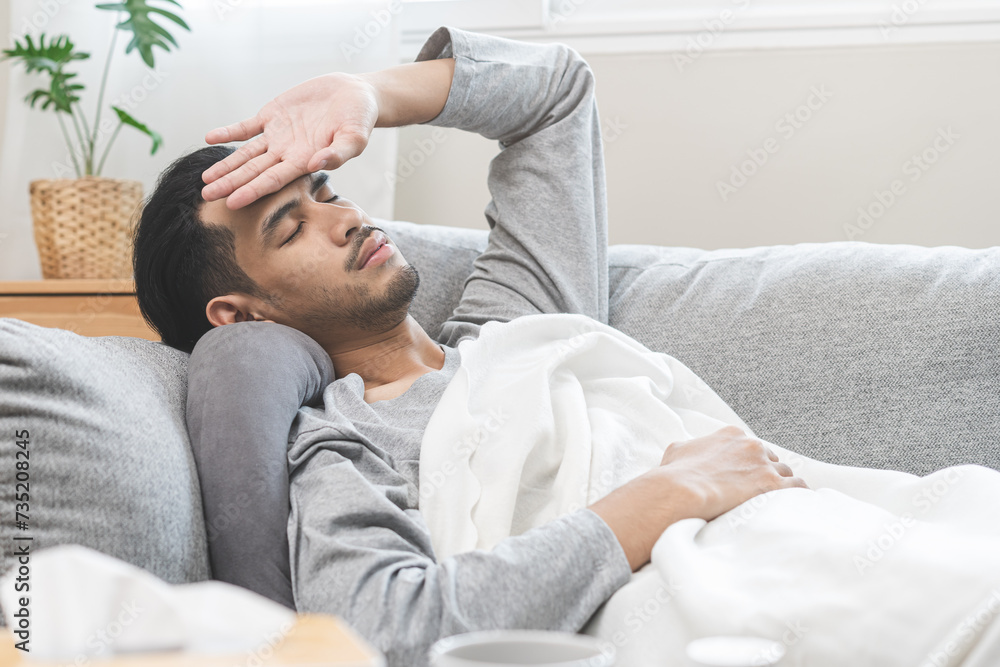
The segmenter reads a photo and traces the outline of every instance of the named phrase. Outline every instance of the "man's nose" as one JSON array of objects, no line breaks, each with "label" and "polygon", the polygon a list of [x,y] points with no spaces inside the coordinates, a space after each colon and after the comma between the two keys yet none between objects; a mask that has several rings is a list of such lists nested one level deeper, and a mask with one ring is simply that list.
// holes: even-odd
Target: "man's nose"
[{"label": "man's nose", "polygon": [[327,231],[336,245],[350,245],[355,235],[362,229],[363,224],[356,210],[352,208],[332,206],[323,212],[327,227]]}]

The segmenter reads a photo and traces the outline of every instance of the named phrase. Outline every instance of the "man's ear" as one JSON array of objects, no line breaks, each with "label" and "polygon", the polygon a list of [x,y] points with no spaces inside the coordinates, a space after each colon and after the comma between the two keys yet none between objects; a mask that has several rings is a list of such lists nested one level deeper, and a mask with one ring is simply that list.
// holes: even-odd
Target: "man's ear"
[{"label": "man's ear", "polygon": [[239,294],[230,294],[214,298],[206,305],[206,317],[214,327],[245,321],[255,321],[274,322],[274,320],[268,319],[260,311],[257,303],[245,295]]}]

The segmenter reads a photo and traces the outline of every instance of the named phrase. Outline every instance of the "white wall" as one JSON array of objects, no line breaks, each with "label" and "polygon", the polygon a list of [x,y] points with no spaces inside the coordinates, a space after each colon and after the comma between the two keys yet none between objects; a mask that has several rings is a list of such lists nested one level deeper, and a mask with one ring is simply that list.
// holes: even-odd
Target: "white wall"
[{"label": "white wall", "polygon": [[[119,35],[110,73],[102,121],[111,116],[110,103],[118,104],[163,135],[163,147],[152,157],[148,137],[125,127],[114,144],[103,173],[105,177],[139,179],[148,195],[160,173],[178,157],[204,145],[204,134],[214,127],[248,118],[277,94],[313,76],[333,71],[367,71],[391,66],[400,60],[395,26],[379,26],[364,46],[345,56],[344,46],[352,43],[356,26],[369,25],[374,11],[385,11],[389,0],[359,0],[333,4],[302,0],[206,0],[184,3],[183,16],[191,28],[190,33],[169,25],[181,47],[168,53],[156,49],[156,71],[148,70],[135,53],[124,55],[127,36]],[[0,81],[0,104],[7,116],[0,128],[3,144],[0,156],[0,280],[33,280],[41,277],[30,213],[28,190],[30,180],[73,177],[69,155],[53,113],[30,109],[22,100],[27,93],[47,81],[42,75],[27,75],[20,65],[13,69],[6,63],[0,65],[10,75],[6,82]],[[0,37],[10,44],[10,29],[22,35],[26,27],[49,35],[70,34],[79,49],[94,54],[70,68],[87,87],[81,102],[90,121],[94,123],[97,92],[115,20],[114,14],[94,9],[94,2],[73,0],[7,0],[0,5],[8,30],[0,30]],[[365,154],[332,176],[335,187],[358,198],[372,215],[385,218],[392,210],[392,192],[382,178],[397,152],[395,131],[382,133],[370,143]]]},{"label": "white wall", "polygon": [[[981,247],[1000,244],[1000,197],[995,183],[1000,142],[1000,42],[982,42],[708,51],[680,70],[671,53],[623,54],[585,53],[596,74],[599,107],[604,121],[611,243],[650,243],[711,248],[844,240]],[[397,183],[396,218],[485,229],[482,211],[489,197],[485,184],[487,164],[497,150],[492,142],[452,130],[435,143],[429,127],[412,127],[400,132],[401,174]],[[772,138],[777,149],[746,183],[723,199],[717,185]],[[865,229],[857,225],[859,207],[879,209],[878,191],[896,200]],[[815,87],[833,94],[825,103],[813,98],[814,109],[803,108]],[[807,120],[798,128],[778,122],[796,109]],[[923,172],[911,160],[926,151],[936,162]],[[939,132],[949,127],[957,137],[949,147],[942,139],[933,147]],[[406,161],[423,161],[409,175]],[[894,180],[900,194],[890,195]]]},{"label": "white wall", "polygon": [[[856,19],[870,34],[852,45],[849,30],[738,31],[758,19],[743,17],[693,62],[680,69],[674,59],[680,48],[706,33],[700,16],[689,21],[688,32],[653,32],[635,37],[598,36],[605,19],[586,15],[602,4],[596,0],[565,0],[578,11],[554,29],[587,19],[592,22],[565,35],[530,30],[512,35],[540,41],[564,39],[583,51],[596,72],[599,106],[604,119],[611,243],[652,243],[710,248],[853,239],[874,242],[982,247],[1000,244],[1000,199],[993,184],[1000,145],[1000,40],[982,32],[994,28],[979,12],[949,41],[892,43],[881,38],[869,15]],[[219,85],[219,76],[187,78],[188,61],[209,36],[217,42],[237,44],[266,29],[254,19],[250,0],[232,1],[240,9],[222,17],[207,16],[192,34],[180,34],[183,49],[162,59],[169,72],[177,73],[142,107],[142,115],[167,135],[164,151],[151,160],[145,153],[146,139],[123,131],[116,154],[128,157],[109,176],[133,171],[149,184],[170,158],[199,144],[203,130],[232,117],[221,109],[223,103],[250,113],[282,87]],[[485,229],[482,211],[489,197],[484,180],[496,145],[477,136],[423,126],[400,131],[394,218]],[[38,276],[25,192],[19,184],[4,201],[5,214],[0,226],[0,279],[30,279]],[[22,121],[30,115],[20,99],[28,88],[13,86],[18,99],[6,100],[9,64],[0,63],[0,121],[5,158],[19,145],[59,147],[60,137],[25,136]],[[779,149],[725,202],[716,186],[771,137]],[[912,155],[931,150],[938,129],[951,127],[959,139],[915,182],[907,168]],[[775,125],[807,101],[814,85],[833,93],[792,136]],[[387,190],[385,178],[368,179],[362,188],[348,186],[346,170],[337,183],[376,215],[390,212],[370,190]],[[857,226],[858,207],[878,209],[877,192],[889,191],[899,181],[893,205],[866,229]],[[52,155],[38,155],[35,167],[16,162],[19,180],[45,176]],[[309,71],[289,71],[288,85],[323,70],[325,63],[315,63]],[[392,151],[390,132],[375,139],[369,153]],[[293,43],[265,40],[270,51],[291,57]],[[8,11],[0,11],[0,35],[7,36],[13,27]],[[907,26],[893,35],[924,30],[941,35],[942,27]],[[168,117],[183,113],[186,131],[169,128]],[[672,16],[663,23],[675,29],[679,20]],[[449,3],[415,3],[425,9]],[[333,39],[330,58],[340,53]],[[145,73],[132,62],[135,78]],[[353,35],[351,24],[338,29]]]},{"label": "white wall", "polygon": [[[0,155],[3,155],[3,139],[6,116],[6,97],[7,93],[10,67],[10,63],[5,61],[0,64]],[[0,9],[0,40],[10,33],[10,18],[9,13]],[[0,229],[0,244],[5,239],[4,232]],[[4,49],[12,45],[7,41],[3,41]]]}]

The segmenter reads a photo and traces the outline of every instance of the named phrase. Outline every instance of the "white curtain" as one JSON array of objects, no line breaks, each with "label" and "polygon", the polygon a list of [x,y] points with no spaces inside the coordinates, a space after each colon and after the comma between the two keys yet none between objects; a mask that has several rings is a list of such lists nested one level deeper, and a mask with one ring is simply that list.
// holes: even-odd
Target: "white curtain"
[{"label": "white curtain", "polygon": [[[174,159],[203,145],[207,130],[251,116],[275,95],[305,79],[332,71],[365,72],[398,64],[398,2],[343,0],[182,0],[182,15],[192,29],[188,32],[164,22],[181,47],[168,53],[155,49],[156,71],[148,69],[135,52],[125,55],[128,33],[118,34],[102,116],[113,117],[108,103],[116,103],[163,136],[165,142],[155,156],[149,156],[150,139],[129,127],[122,128],[101,175],[141,180],[148,195],[159,173]],[[45,77],[25,74],[20,66],[11,68],[7,89],[0,92],[6,110],[0,166],[0,280],[30,280],[42,278],[29,213],[28,184],[33,179],[74,178],[67,149],[54,114],[30,109],[23,100],[27,92],[45,85]],[[114,13],[95,9],[96,0],[9,0],[8,44],[23,34],[69,35],[79,49],[91,52],[91,58],[71,67],[87,87],[81,102],[88,119],[93,123],[98,89],[113,30]],[[365,153],[331,175],[335,189],[376,217],[391,218],[394,193],[385,174],[395,169],[396,131],[376,130]]]}]

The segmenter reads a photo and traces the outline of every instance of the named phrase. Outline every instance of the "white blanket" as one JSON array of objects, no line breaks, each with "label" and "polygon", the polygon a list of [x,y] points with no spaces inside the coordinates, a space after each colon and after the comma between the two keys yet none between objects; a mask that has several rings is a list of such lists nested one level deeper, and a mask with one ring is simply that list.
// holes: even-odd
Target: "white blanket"
[{"label": "white blanket", "polygon": [[[837,666],[1000,666],[1000,473],[980,466],[951,467],[922,478],[905,473],[825,464],[767,443],[812,489],[784,489],[760,495],[710,522],[690,518],[668,527],[656,544],[651,559],[597,614],[585,630],[615,645],[621,666],[663,665],[679,659],[687,642],[702,636],[728,634],[764,636],[784,643],[788,655],[782,665]],[[420,465],[421,507],[439,557],[476,549],[488,549],[501,540],[592,503],[620,485],[657,465],[670,442],[696,438],[730,423],[752,431],[702,380],[671,356],[654,352],[614,329],[579,315],[537,315],[483,326],[478,340],[460,343],[462,363],[431,418],[423,440]]]}]

